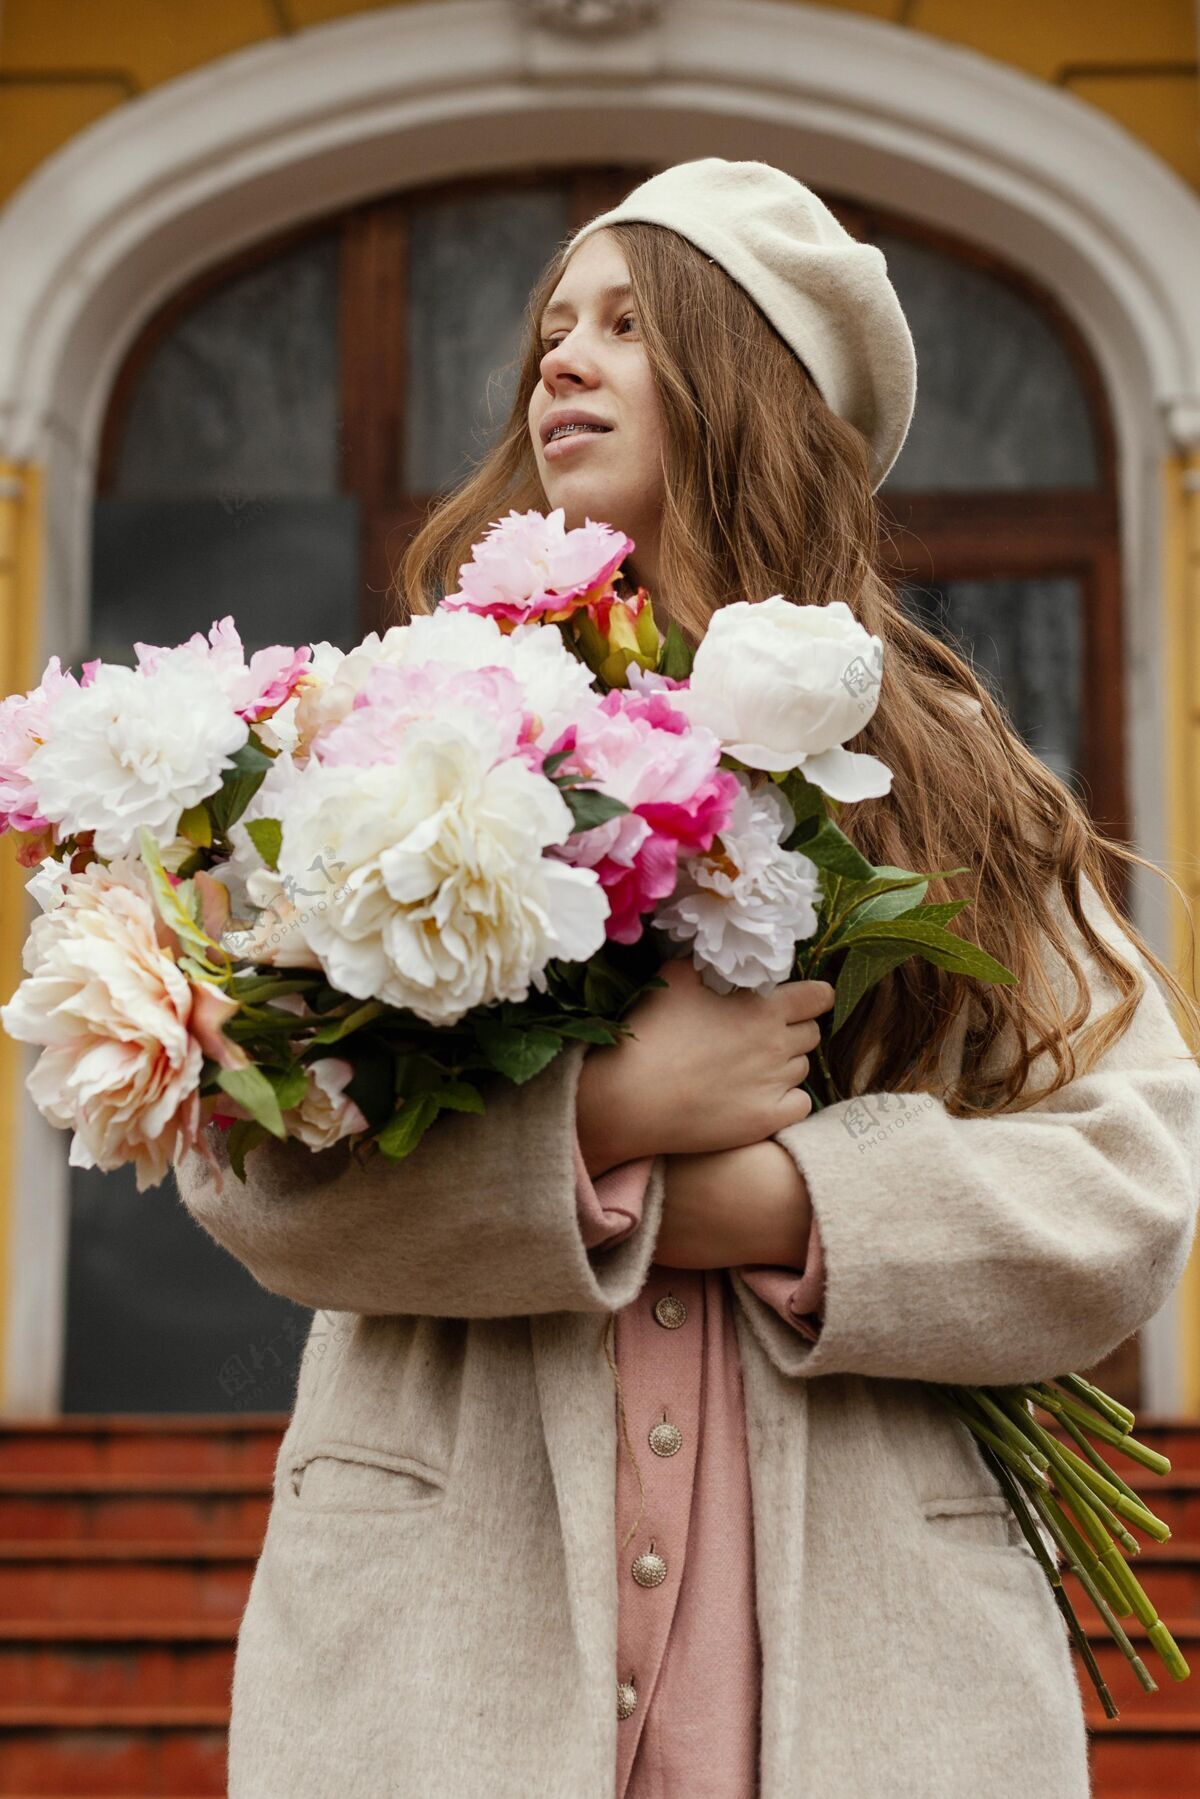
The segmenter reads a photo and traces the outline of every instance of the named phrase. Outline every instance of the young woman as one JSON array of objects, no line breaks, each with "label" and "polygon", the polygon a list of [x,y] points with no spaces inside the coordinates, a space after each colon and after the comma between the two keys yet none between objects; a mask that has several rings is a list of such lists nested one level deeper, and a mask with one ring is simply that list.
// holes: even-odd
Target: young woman
[{"label": "young woman", "polygon": [[[1200,1185],[1200,1074],[1165,997],[1197,1023],[1191,1001],[1110,899],[1113,867],[1142,860],[1099,834],[1069,790],[1028,751],[966,663],[906,617],[879,568],[874,491],[906,430],[912,402],[895,358],[898,306],[815,196],[777,169],[710,158],[659,175],[563,248],[534,292],[516,402],[503,438],[413,542],[400,581],[414,609],[432,609],[490,520],[515,506],[613,522],[636,541],[626,572],[695,643],[716,607],[739,598],[844,599],[887,647],[880,705],[856,742],[894,770],[893,792],[843,810],[842,825],[875,863],[969,869],[930,897],[973,896],[969,932],[1020,977],[1016,987],[976,987],[914,959],[885,978],[829,1046],[840,1101],[813,1115],[801,1089],[831,991],[815,981],[720,997],[677,961],[628,1019],[636,1034],[609,1051],[573,1046],[524,1088],[496,1082],[485,1116],[446,1116],[400,1167],[268,1143],[219,1189],[198,1155],[178,1169],[184,1203],[269,1288],[318,1309],[277,1467],[269,1527],[239,1636],[229,1748],[233,1799],[435,1794],[460,1799],[648,1799],[652,1796],[997,1799],[1031,1789],[1082,1799],[1089,1789],[1079,1688],[1051,1592],[969,1435],[925,1383],[1013,1383],[1093,1364],[1159,1308],[1183,1269]],[[549,435],[574,413],[604,429]]]}]

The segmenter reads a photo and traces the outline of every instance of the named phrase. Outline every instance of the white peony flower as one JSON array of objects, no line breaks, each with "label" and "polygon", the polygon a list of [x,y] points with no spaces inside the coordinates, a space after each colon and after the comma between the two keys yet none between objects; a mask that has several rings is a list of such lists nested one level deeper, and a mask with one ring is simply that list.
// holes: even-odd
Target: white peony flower
[{"label": "white peony flower", "polygon": [[726,752],[747,766],[778,773],[796,769],[836,801],[855,801],[889,792],[892,772],[877,758],[842,747],[869,721],[878,703],[883,657],[883,641],[867,632],[842,600],[823,606],[797,605],[778,594],[760,602],[735,602],[716,611],[696,651],[689,686],[671,694],[671,704],[695,723],[707,725],[720,739]]},{"label": "white peony flower", "polygon": [[42,860],[34,874],[24,883],[26,888],[44,913],[50,911],[61,902],[73,878],[68,862],[52,857],[47,857]]},{"label": "white peony flower", "polygon": [[735,802],[730,823],[714,841],[711,851],[685,861],[670,902],[655,914],[653,924],[676,942],[692,944],[693,961],[703,972],[704,984],[722,995],[741,988],[765,994],[793,975],[795,945],[809,939],[817,929],[820,894],[818,869],[805,855],[779,847],[795,825],[792,808],[779,788],[766,782],[752,789],[748,775],[735,773],[742,791]]},{"label": "white peony flower", "polygon": [[[0,1014],[5,1030],[15,1039],[45,1046],[26,1083],[32,1098],[52,1124],[74,1130],[69,1159],[72,1166],[110,1170],[132,1162],[140,1191],[162,1179],[175,1153],[195,1144],[200,1127],[199,1082],[204,1051],[190,1026],[198,993],[166,950],[143,866],[132,858],[116,858],[109,867],[95,862],[80,874],[53,878],[58,893],[47,911],[33,921],[23,954],[27,976]],[[211,989],[217,1015],[229,1002]]]},{"label": "white peony flower", "polygon": [[354,1073],[353,1064],[341,1058],[325,1057],[307,1064],[308,1087],[300,1105],[285,1115],[288,1132],[314,1151],[326,1149],[344,1137],[368,1129],[368,1121],[357,1105],[344,1090]]},{"label": "white peony flower", "polygon": [[[409,1009],[430,1024],[454,1024],[476,1005],[525,998],[550,958],[586,959],[604,943],[608,904],[595,874],[542,853],[567,839],[574,825],[569,808],[553,785],[515,757],[489,768],[472,744],[437,720],[419,720],[405,734],[395,761],[362,768],[309,762],[288,797],[278,869],[299,937],[318,956],[330,982],[343,992]],[[314,864],[339,884],[332,890],[313,881]]]},{"label": "white peony flower", "polygon": [[159,841],[174,839],[182,812],[217,790],[234,753],[247,742],[249,726],[235,714],[216,674],[203,665],[186,665],[169,659],[147,675],[117,664],[101,665],[90,685],[66,692],[57,700],[50,734],[29,759],[27,770],[42,811],[66,836],[93,830],[96,852],[103,857],[119,856],[137,847],[139,827],[146,826]]}]

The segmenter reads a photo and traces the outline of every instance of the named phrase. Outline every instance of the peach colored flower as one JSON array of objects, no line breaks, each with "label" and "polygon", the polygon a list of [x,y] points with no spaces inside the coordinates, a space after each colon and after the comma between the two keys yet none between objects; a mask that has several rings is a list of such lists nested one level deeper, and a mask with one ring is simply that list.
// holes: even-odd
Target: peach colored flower
[{"label": "peach colored flower", "polygon": [[26,1083],[32,1098],[52,1124],[73,1130],[70,1165],[110,1170],[132,1162],[140,1191],[161,1181],[174,1157],[200,1144],[202,1122],[199,1083],[206,1045],[213,1045],[233,1003],[214,989],[200,992],[177,966],[140,863],[119,857],[108,867],[93,862],[81,873],[64,877],[48,909],[33,922],[24,952],[25,979],[0,1014],[5,1030],[15,1039],[45,1046]]}]

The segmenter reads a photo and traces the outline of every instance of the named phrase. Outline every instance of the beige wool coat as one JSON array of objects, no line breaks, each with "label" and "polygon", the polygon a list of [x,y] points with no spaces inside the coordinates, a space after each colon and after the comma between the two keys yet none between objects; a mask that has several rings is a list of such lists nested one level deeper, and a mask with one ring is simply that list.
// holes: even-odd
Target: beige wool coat
[{"label": "beige wool coat", "polygon": [[[601,1340],[608,1313],[637,1299],[662,1217],[665,1161],[655,1162],[641,1226],[618,1246],[588,1254],[577,1230],[571,1127],[584,1046],[574,1045],[524,1088],[496,1082],[485,1115],[447,1115],[400,1166],[270,1142],[248,1157],[246,1185],[192,1155],[177,1170],[181,1196],[194,1217],[270,1290],[317,1309],[277,1466],[269,1524],[237,1642],[230,1744],[231,1799],[612,1799],[616,1747],[615,1405]],[[1010,1383],[1092,1365],[1162,1305],[1186,1262],[1200,1186],[1200,1075],[1146,964],[1148,987],[1129,1030],[1093,1070],[1030,1110],[956,1120],[934,1094],[843,1100],[778,1133],[809,1184],[827,1258],[826,1322],[815,1345],[798,1336],[732,1272],[751,1458],[758,1619],[763,1655],[761,1786],[762,1799],[1004,1799],[1027,1792],[1082,1799],[1088,1789],[1081,1703],[1063,1626],[1038,1564],[1007,1522],[1005,1502],[967,1432],[920,1382]],[[1109,938],[1134,953],[1090,892],[1089,911]],[[1087,957],[1094,1010],[1115,997]],[[947,1077],[963,1050],[961,1025],[946,1056]]]}]

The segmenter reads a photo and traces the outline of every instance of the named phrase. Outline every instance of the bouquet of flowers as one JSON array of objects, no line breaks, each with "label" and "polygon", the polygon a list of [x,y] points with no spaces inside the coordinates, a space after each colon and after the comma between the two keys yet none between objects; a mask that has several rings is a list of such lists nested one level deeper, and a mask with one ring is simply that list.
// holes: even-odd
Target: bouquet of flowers
[{"label": "bouquet of flowers", "polygon": [[[829,978],[837,996],[826,1031],[836,1034],[872,985],[913,954],[980,980],[1012,982],[1011,972],[947,926],[969,901],[925,903],[931,874],[871,865],[837,826],[839,805],[890,792],[891,770],[847,746],[878,705],[884,649],[843,604],[800,606],[782,596],[720,608],[694,654],[675,627],[659,631],[646,589],[624,590],[618,577],[633,541],[600,522],[566,530],[563,511],[512,513],[492,525],[434,613],[368,636],[346,654],[327,643],[246,652],[231,617],[173,648],[136,643],[136,666],[87,662],[78,679],[52,658],[37,688],[0,703],[0,832],[12,832],[40,908],[24,950],[25,978],[0,1015],[11,1037],[43,1046],[27,1085],[43,1115],[72,1134],[72,1165],[134,1169],[141,1190],[190,1149],[212,1157],[207,1126],[225,1127],[233,1171],[265,1137],[296,1138],[315,1151],[347,1138],[356,1154],[403,1159],[444,1110],[483,1112],[488,1079],[530,1080],[571,1040],[611,1045],[666,956],[688,955],[714,990],[767,992],[790,978]],[[1027,1388],[936,1390],[975,1434],[1051,1584],[1108,1710],[1116,1712],[1063,1588],[1053,1544],[1076,1573],[1147,1687],[1154,1685],[1118,1620],[1133,1612],[1176,1679],[1188,1668],[1120,1552],[1138,1549],[1127,1522],[1162,1540],[1169,1534],[1083,1434],[1164,1472],[1170,1464],[1131,1438],[1132,1414],[1076,1376]],[[837,1099],[822,1045],[807,1086],[815,1108]],[[1036,1422],[1034,1406],[1052,1414],[1077,1450]]]}]

